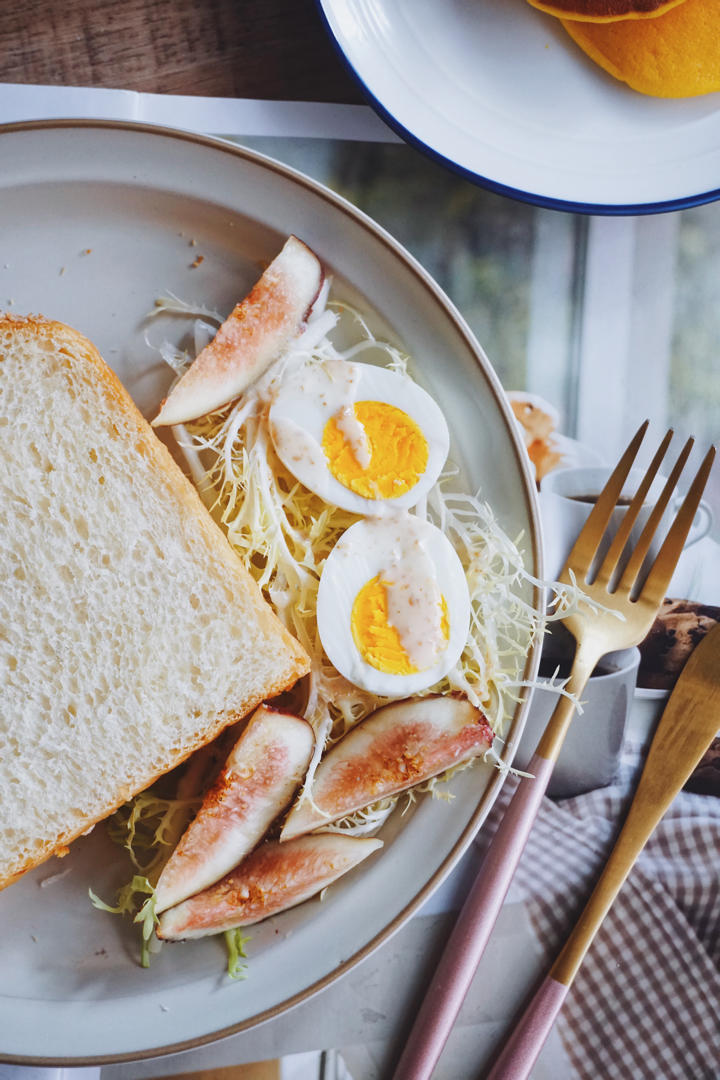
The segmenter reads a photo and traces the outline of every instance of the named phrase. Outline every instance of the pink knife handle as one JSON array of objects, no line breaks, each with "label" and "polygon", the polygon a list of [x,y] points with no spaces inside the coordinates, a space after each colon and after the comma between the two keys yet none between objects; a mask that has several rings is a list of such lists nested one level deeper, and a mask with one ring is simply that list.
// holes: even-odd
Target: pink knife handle
[{"label": "pink knife handle", "polygon": [[521,780],[502,819],[481,866],[476,880],[464,904],[421,1006],[392,1080],[428,1080],[438,1059],[466,995],[494,925],[537,814],[553,768],[553,762],[535,754],[526,768],[535,778]]},{"label": "pink knife handle", "polygon": [[488,1075],[487,1080],[527,1080],[541,1050],[545,1043],[570,987],[547,976],[534,996]]}]

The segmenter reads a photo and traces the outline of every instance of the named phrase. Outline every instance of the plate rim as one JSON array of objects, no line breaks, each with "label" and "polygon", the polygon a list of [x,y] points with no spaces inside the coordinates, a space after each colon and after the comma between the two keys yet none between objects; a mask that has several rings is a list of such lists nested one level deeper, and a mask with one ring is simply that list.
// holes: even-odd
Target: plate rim
[{"label": "plate rim", "polygon": [[[458,309],[419,261],[385,229],[347,199],[300,171],[260,152],[224,138],[158,124],[97,118],[68,117],[29,120],[0,124],[0,138],[25,132],[58,129],[89,129],[101,131],[119,131],[175,139],[225,153],[277,173],[293,184],[299,184],[359,224],[401,261],[440,307],[468,348],[487,383],[498,410],[505,421],[518,470],[523,480],[523,499],[532,534],[528,538],[534,564],[533,600],[538,611],[542,610],[543,543],[541,523],[530,465],[512,419],[499,378],[479,341]],[[469,847],[498,795],[506,774],[497,769],[497,774],[483,791],[464,830],[441,864],[410,901],[379,933],[330,972],[304,989],[253,1016],[199,1036],[137,1051],[106,1054],[85,1054],[48,1057],[40,1054],[6,1054],[0,1049],[0,1063],[39,1066],[81,1066],[123,1063],[150,1059],[203,1047],[276,1018],[325,989],[364,960],[401,928],[451,872]],[[526,685],[522,699],[517,706],[506,739],[504,760],[512,757],[523,729],[531,695]],[[524,683],[533,681],[540,663],[540,634],[530,646],[522,675]]]},{"label": "plate rim", "polygon": [[331,25],[326,8],[331,6],[333,0],[314,0],[316,8],[337,56],[357,83],[372,108],[395,134],[433,161],[464,179],[503,197],[549,210],[587,215],[598,215],[610,217],[629,216],[642,216],[688,209],[720,200],[720,187],[692,195],[645,203],[596,203],[550,197],[501,183],[453,160],[422,139],[398,119],[370,88],[349,57]]}]

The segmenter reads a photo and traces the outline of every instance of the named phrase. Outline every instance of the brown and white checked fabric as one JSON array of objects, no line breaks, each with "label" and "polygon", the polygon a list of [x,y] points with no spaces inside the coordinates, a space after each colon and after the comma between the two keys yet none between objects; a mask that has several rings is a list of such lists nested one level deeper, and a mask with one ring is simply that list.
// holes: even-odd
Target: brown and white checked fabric
[{"label": "brown and white checked fabric", "polygon": [[[720,1080],[720,797],[683,792],[676,798],[636,864],[601,929],[571,989],[557,1024],[574,1071],[570,1080]],[[556,803],[546,797],[512,885],[512,899],[522,899],[550,963],[567,937],[604,863],[633,789],[640,758],[630,750],[614,785]],[[493,831],[518,781],[510,777],[479,840],[481,844]]]}]

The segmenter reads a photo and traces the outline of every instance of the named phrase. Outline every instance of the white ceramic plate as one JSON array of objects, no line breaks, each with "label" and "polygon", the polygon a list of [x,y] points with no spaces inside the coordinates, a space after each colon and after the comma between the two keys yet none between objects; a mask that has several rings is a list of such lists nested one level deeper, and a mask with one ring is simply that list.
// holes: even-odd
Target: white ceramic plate
[{"label": "white ceramic plate", "polygon": [[524,0],[317,0],[332,36],[380,115],[404,138],[465,176],[503,194],[548,207],[594,213],[645,213],[691,206],[720,197],[720,94],[681,100],[655,99],[636,93],[603,72],[576,47],[557,20],[534,9]]},{"label": "white ceramic plate", "polygon": [[[480,485],[511,535],[525,532],[529,569],[538,569],[538,529],[530,480],[498,382],[479,346],[446,298],[410,256],[366,217],[319,185],[270,160],[225,143],[156,128],[72,121],[0,127],[0,305],[18,313],[38,312],[71,323],[95,341],[146,414],[153,413],[169,381],[169,372],[145,340],[182,337],[177,321],[147,322],[155,298],[165,290],[228,311],[294,230],[314,248],[335,276],[334,293],[357,304],[381,333],[405,343],[425,384],[444,410],[454,434],[454,450],[474,485]],[[128,877],[128,865],[99,826],[63,860],[52,860],[0,894],[0,1061],[82,1063],[133,1058],[194,1046],[276,1015],[356,963],[401,924],[455,864],[491,805],[502,779],[494,769],[480,767],[458,776],[452,803],[422,802],[410,820],[387,823],[385,851],[330,890],[324,902],[314,901],[252,929],[249,980],[232,984],[224,975],[224,947],[214,939],[164,949],[147,972],[136,965],[137,929],[89,906],[88,885],[107,900]],[[511,740],[518,738],[524,711],[518,708]]]}]

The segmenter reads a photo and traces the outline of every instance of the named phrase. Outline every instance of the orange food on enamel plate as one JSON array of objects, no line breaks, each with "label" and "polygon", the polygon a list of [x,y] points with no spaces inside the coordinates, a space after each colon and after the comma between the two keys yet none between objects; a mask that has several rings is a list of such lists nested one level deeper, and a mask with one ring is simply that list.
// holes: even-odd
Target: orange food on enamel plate
[{"label": "orange food on enamel plate", "polygon": [[653,96],[671,98],[689,97],[720,91],[720,0],[685,0],[681,4],[656,19],[601,24],[562,20],[564,28],[589,57],[610,74],[639,92]]},{"label": "orange food on enamel plate", "polygon": [[642,20],[653,19],[688,0],[528,0],[531,5],[549,14],[565,19],[604,23],[622,20]]}]

